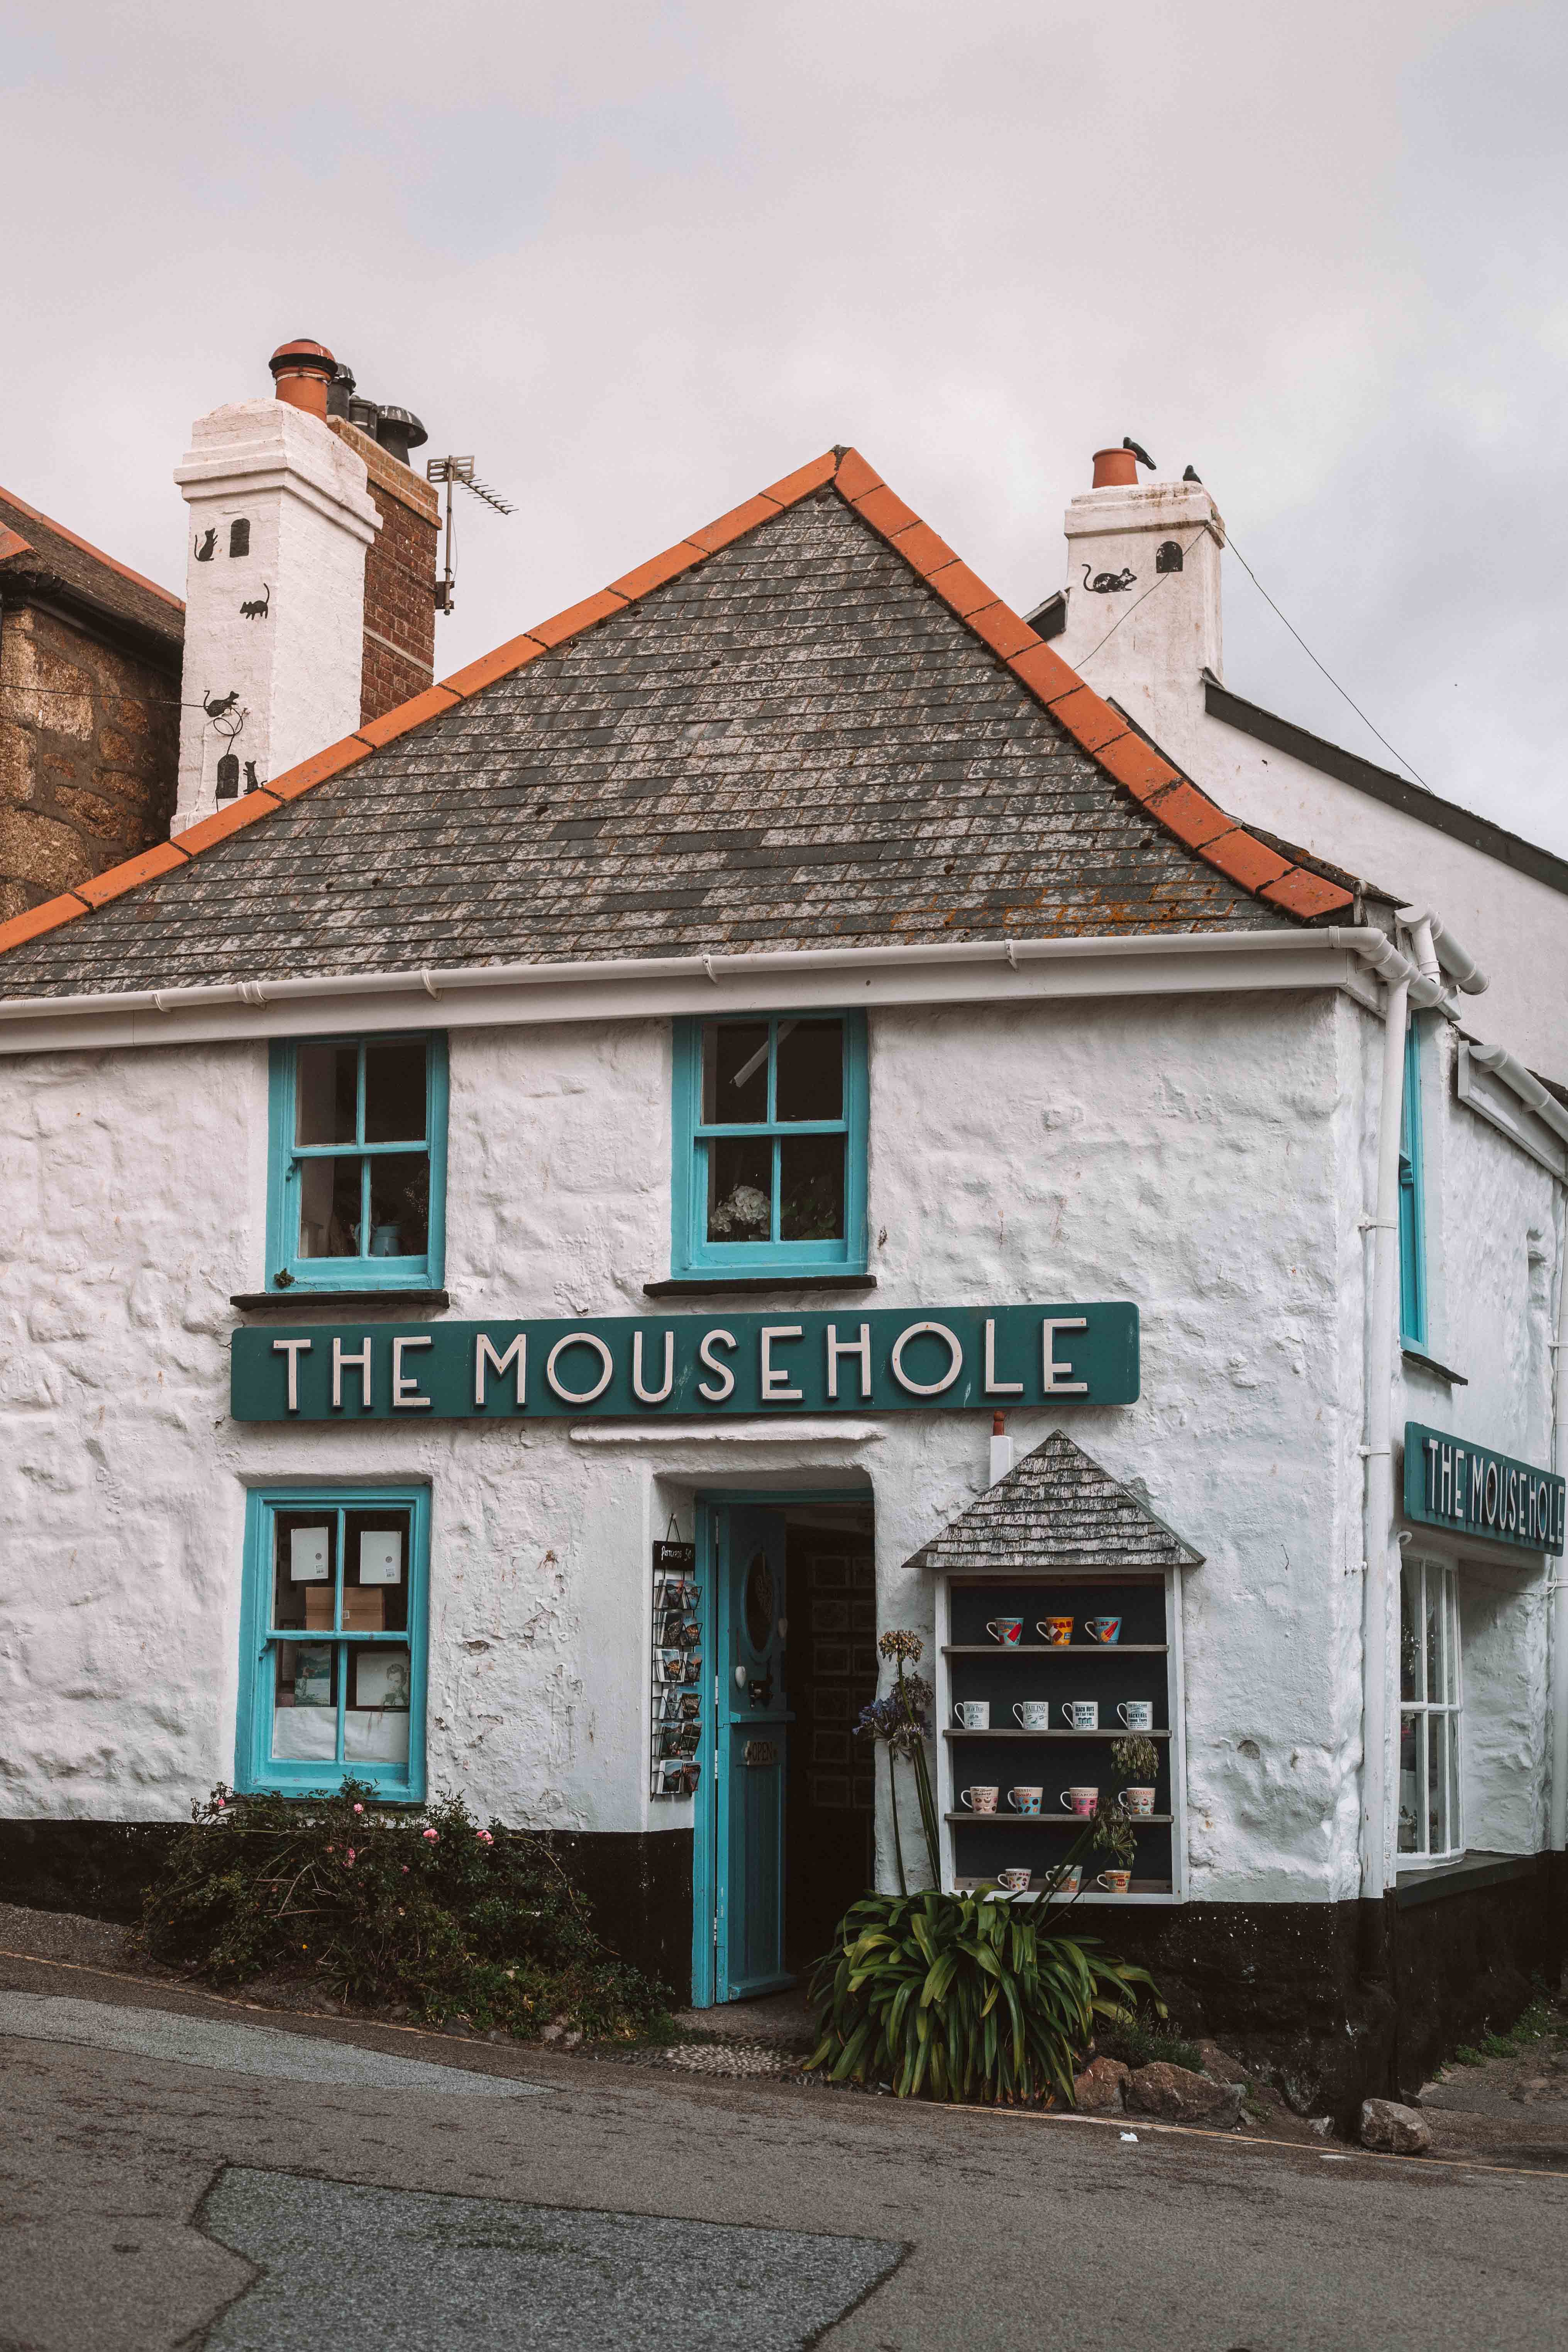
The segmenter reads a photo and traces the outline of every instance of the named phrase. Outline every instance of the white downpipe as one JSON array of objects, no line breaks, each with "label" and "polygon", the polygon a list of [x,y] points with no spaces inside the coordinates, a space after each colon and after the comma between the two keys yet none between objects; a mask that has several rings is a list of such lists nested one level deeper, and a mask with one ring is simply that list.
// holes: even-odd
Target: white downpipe
[{"label": "white downpipe", "polygon": [[1391,1431],[1398,1262],[1399,1147],[1406,1021],[1411,997],[1431,987],[1404,958],[1394,958],[1405,969],[1388,978],[1379,1100],[1373,1263],[1368,1314],[1363,1617],[1363,1781],[1361,1823],[1361,1891],[1363,1898],[1381,1898],[1389,1881],[1387,1777],[1390,1667],[1388,1627],[1394,1511]]},{"label": "white downpipe", "polygon": [[[1489,986],[1489,977],[1436,915],[1426,909],[1412,907],[1398,908],[1397,920],[1413,934],[1423,972],[1428,970],[1427,952],[1434,971],[1439,967],[1467,995],[1485,992]],[[1427,953],[1423,953],[1423,936]]]},{"label": "white downpipe", "polygon": [[[1568,1559],[1547,1559],[1549,1602],[1549,1693],[1550,1846],[1556,1851],[1568,1844]],[[1568,1197],[1563,1196],[1563,1237],[1559,1251],[1559,1297],[1556,1347],[1553,1360],[1554,1420],[1552,1461],[1557,1475],[1568,1474]]]}]

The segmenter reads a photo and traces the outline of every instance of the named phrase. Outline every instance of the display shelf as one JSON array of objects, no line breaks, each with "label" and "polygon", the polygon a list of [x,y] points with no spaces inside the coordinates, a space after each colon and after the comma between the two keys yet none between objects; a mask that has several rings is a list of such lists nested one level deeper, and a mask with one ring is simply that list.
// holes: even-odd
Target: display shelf
[{"label": "display shelf", "polygon": [[1039,1643],[1008,1645],[989,1642],[984,1644],[943,1644],[941,1654],[945,1657],[1028,1657],[1036,1661],[1076,1654],[1116,1657],[1131,1654],[1166,1654],[1170,1646],[1165,1643],[1102,1643],[1058,1644]]},{"label": "display shelf", "polygon": [[944,1740],[1015,1740],[1018,1741],[1100,1739],[1142,1738],[1158,1741],[1169,1739],[1173,1736],[1169,1729],[1152,1728],[1134,1732],[1122,1727],[1079,1730],[1062,1728],[1026,1729],[1020,1727],[975,1729],[953,1727],[942,1728],[941,1736]]},{"label": "display shelf", "polygon": [[[996,1887],[996,1898],[1032,1904],[1044,1899],[1056,1899],[1066,1905],[1091,1902],[1119,1903],[1148,1895],[1170,1895],[1173,1889],[1169,1879],[1135,1879],[1123,1895],[1098,1887],[1084,1886],[1076,1895],[1068,1894],[1053,1898],[1049,1889],[1030,1889],[1016,1895]],[[954,1892],[971,1894],[984,1885],[995,1887],[995,1881],[972,1877],[961,1877],[954,1880]]]},{"label": "display shelf", "polygon": [[[1000,1826],[1037,1830],[1047,1826],[1081,1832],[1090,1825],[1091,1817],[1061,1812],[1022,1813],[1010,1810],[986,1813],[965,1810],[947,1811],[943,1818],[950,1823],[970,1826],[979,1823],[986,1827]],[[1123,1816],[1129,1824],[1135,1829],[1151,1826],[1170,1824],[1173,1817],[1168,1811]]]}]

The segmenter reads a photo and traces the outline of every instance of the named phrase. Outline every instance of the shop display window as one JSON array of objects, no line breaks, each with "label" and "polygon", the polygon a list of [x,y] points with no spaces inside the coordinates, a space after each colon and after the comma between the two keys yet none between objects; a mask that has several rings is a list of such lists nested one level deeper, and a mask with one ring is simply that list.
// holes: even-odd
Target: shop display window
[{"label": "shop display window", "polygon": [[316,1790],[351,1778],[374,1782],[390,1798],[422,1796],[427,1496],[417,1489],[276,1492],[251,1495],[247,1539],[237,1785],[245,1790]]},{"label": "shop display window", "polygon": [[[952,1576],[939,1590],[939,1810],[942,1815],[943,1884],[959,1892],[1018,1873],[1025,1900],[1058,1889],[1083,1903],[1171,1902],[1184,1895],[1184,1767],[1179,1595],[1173,1572],[1009,1575],[1000,1567],[994,1574]],[[1131,1817],[1136,1840],[1131,1871],[1092,1848],[1077,1859],[1078,1886],[1063,1877],[1070,1853],[1102,1796]],[[1156,1768],[1117,1797],[1113,1741],[1138,1735],[1155,1751]]]},{"label": "shop display window", "polygon": [[1413,1557],[1406,1553],[1401,1570],[1399,1782],[1397,1853],[1405,1862],[1451,1860],[1464,1851],[1461,1792],[1461,1668],[1457,1577],[1454,1569],[1435,1559]]},{"label": "shop display window", "polygon": [[446,1143],[447,1061],[444,1036],[428,1033],[382,1037],[279,1042],[272,1049],[268,1255],[269,1286],[311,1290],[420,1289],[439,1286],[442,1277]]},{"label": "shop display window", "polygon": [[676,1274],[748,1269],[758,1271],[864,1270],[867,1095],[864,1022],[858,1014],[810,1014],[681,1022],[677,1028],[672,1258]]}]

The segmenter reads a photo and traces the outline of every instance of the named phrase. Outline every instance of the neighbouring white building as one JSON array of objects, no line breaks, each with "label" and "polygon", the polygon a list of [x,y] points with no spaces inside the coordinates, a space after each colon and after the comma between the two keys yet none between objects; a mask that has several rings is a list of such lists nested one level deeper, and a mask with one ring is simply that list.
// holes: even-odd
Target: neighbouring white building
[{"label": "neighbouring white building", "polygon": [[103,1901],[214,1782],[306,1792],[355,1775],[394,1801],[451,1788],[508,1823],[560,1832],[618,1943],[710,2002],[786,1981],[890,1853],[886,1790],[853,1724],[878,1685],[877,1634],[915,1627],[935,1668],[942,1876],[958,1885],[1023,1868],[1038,1892],[1073,1839],[1058,1792],[1105,1784],[1112,1733],[1146,1721],[1161,1758],[1128,1885],[1082,1885],[1093,1929],[1156,1969],[1184,2019],[1271,2052],[1293,2096],[1341,2104],[1412,2075],[1560,1951],[1566,1766],[1560,1408],[1568,1114],[1510,1052],[1471,1036],[1472,940],[1394,866],[1355,890],[1219,813],[1194,751],[1179,775],[851,452],[834,451],[409,704],[190,825],[164,848],[0,929],[0,1863],[14,1891]]}]

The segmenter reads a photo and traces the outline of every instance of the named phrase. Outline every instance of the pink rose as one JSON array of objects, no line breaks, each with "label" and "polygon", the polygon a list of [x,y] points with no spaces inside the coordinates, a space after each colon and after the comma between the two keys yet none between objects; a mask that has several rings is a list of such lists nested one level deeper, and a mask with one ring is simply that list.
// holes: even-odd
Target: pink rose
[{"label": "pink rose", "polygon": [[402,1865],[402,1874],[408,1874],[408,1865]]},{"label": "pink rose", "polygon": [[433,1829],[427,1829],[422,1833],[426,1842],[438,1842],[438,1833]]},{"label": "pink rose", "polygon": [[491,1833],[485,1830],[479,1830],[477,1833],[477,1842],[488,1846],[493,1845],[493,1838]]},{"label": "pink rose", "polygon": [[357,1815],[363,1814],[363,1803],[355,1802],[353,1808],[353,1811]]},{"label": "pink rose", "polygon": [[352,1865],[355,1859],[355,1850],[351,1848],[346,1850],[346,1864]]}]

